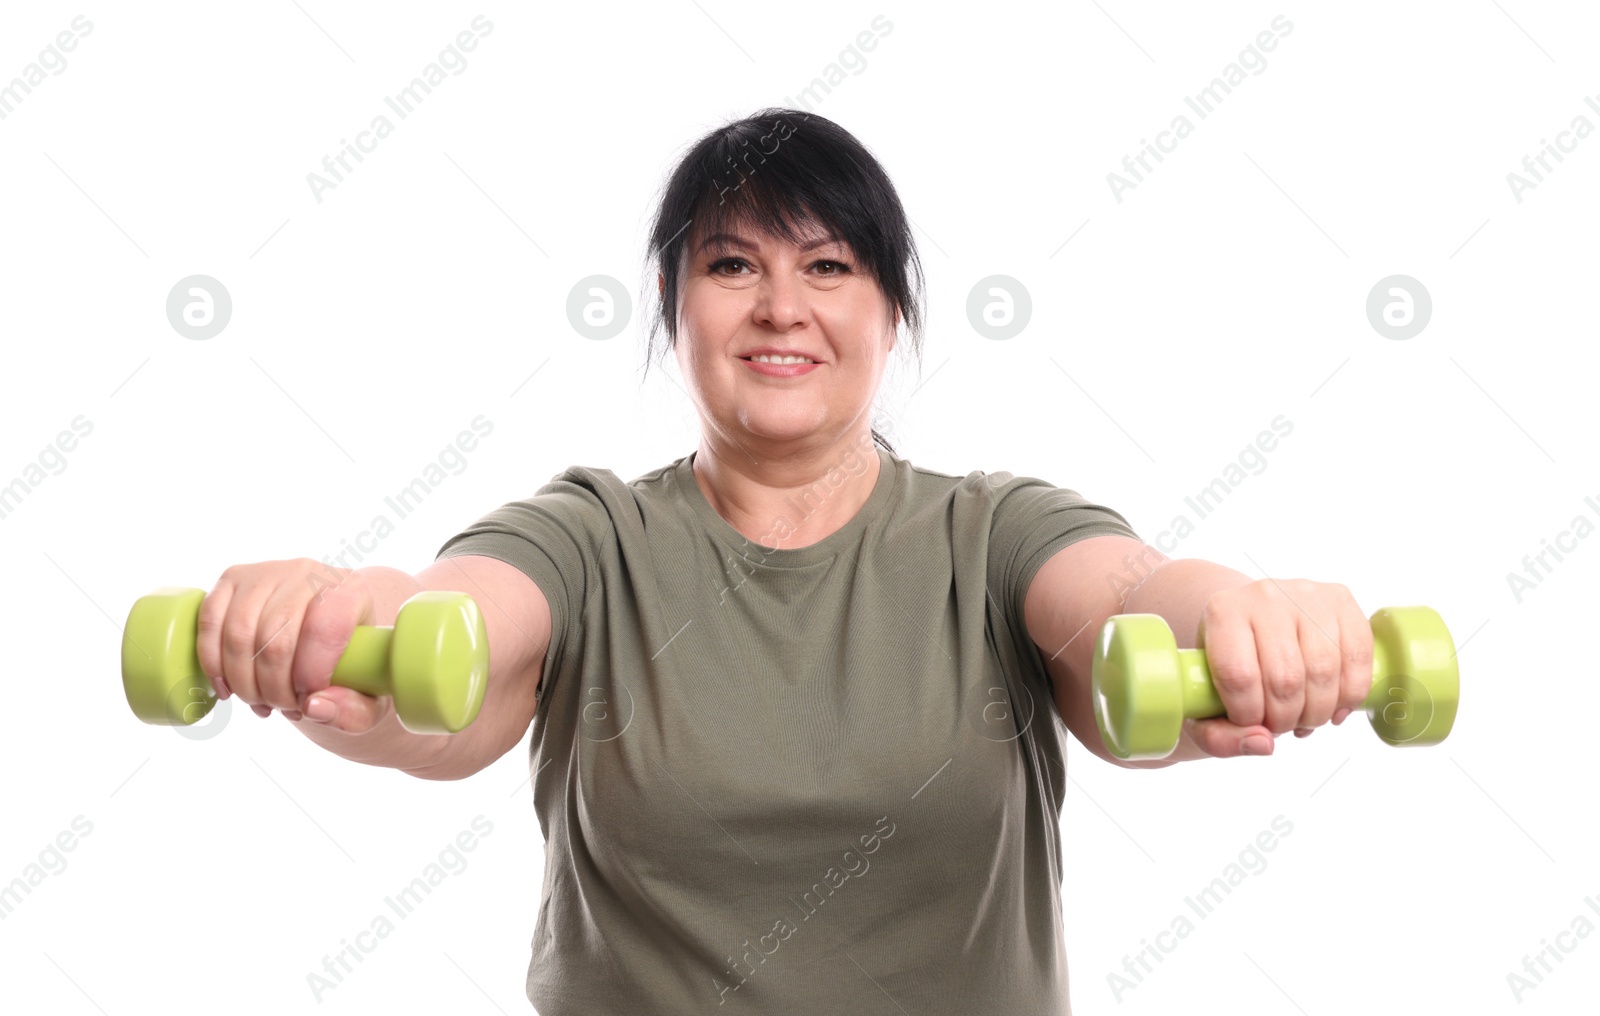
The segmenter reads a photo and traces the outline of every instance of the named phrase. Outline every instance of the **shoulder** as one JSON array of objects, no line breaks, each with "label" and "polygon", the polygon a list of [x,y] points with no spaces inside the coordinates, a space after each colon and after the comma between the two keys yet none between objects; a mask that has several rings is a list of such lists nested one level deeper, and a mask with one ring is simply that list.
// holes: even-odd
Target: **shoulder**
[{"label": "shoulder", "polygon": [[893,453],[886,453],[886,463],[896,471],[904,489],[918,496],[984,496],[1005,480],[1012,478],[1010,473],[994,474],[975,469],[962,474],[955,473],[912,462]]},{"label": "shoulder", "polygon": [[1016,474],[1008,470],[995,471],[975,469],[959,474],[922,465],[891,455],[888,461],[898,470],[909,500],[921,502],[940,500],[960,503],[969,508],[976,507],[991,512],[1004,508],[1010,510],[1036,503],[1053,492],[1076,496],[1076,492],[1056,485],[1038,476]]},{"label": "shoulder", "polygon": [[626,480],[611,468],[574,464],[557,473],[526,500],[565,499],[575,506],[582,505],[614,515],[631,508],[635,514],[646,502],[669,498],[674,477],[683,457]]}]

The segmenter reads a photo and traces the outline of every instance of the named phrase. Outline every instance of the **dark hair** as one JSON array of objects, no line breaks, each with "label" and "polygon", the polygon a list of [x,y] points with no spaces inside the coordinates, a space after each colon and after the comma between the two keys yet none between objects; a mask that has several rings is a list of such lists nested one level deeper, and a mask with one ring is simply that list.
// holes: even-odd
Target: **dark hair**
[{"label": "dark hair", "polygon": [[[795,244],[802,240],[797,226],[816,222],[847,243],[866,272],[878,282],[891,308],[897,310],[920,362],[923,334],[923,275],[910,224],[889,177],[875,157],[849,132],[818,114],[774,106],[710,131],[690,147],[669,177],[653,220],[647,247],[651,281],[657,271],[664,278],[647,333],[647,362],[656,351],[655,335],[664,327],[671,348],[677,341],[678,292],[691,231],[706,237],[743,223]],[[887,439],[873,428],[872,440],[894,453]]]}]

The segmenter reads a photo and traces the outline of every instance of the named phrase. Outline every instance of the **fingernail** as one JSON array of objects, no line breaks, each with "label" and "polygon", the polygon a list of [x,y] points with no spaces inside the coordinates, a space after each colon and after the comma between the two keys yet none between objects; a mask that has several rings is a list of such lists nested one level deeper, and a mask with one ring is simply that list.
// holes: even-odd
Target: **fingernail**
[{"label": "fingernail", "polygon": [[219,698],[224,700],[230,698],[232,694],[231,690],[226,682],[225,678],[219,676],[210,679],[217,692]]},{"label": "fingernail", "polygon": [[1271,754],[1273,742],[1263,735],[1253,734],[1243,739],[1241,743],[1241,752],[1246,755],[1255,755],[1262,756]]},{"label": "fingernail", "polygon": [[1332,718],[1332,722],[1336,725],[1340,724],[1349,716],[1352,711],[1349,707],[1345,707],[1336,711]]},{"label": "fingernail", "polygon": [[1313,732],[1312,728],[1296,728],[1295,733],[1296,737],[1301,738],[1307,737]]},{"label": "fingernail", "polygon": [[331,722],[337,715],[338,710],[336,704],[326,697],[319,695],[313,695],[307,702],[304,715],[317,722],[324,723]]}]

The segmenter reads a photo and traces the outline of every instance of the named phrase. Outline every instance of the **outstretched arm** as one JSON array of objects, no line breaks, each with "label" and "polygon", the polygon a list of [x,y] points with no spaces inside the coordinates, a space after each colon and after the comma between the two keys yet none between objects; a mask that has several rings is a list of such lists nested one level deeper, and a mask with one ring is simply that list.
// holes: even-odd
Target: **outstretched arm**
[{"label": "outstretched arm", "polygon": [[[1372,681],[1371,626],[1345,586],[1304,580],[1253,579],[1224,565],[1197,559],[1172,559],[1138,539],[1106,534],[1080,540],[1055,553],[1037,573],[1025,597],[1025,622],[1053,683],[1056,705],[1072,734],[1100,758],[1127,768],[1157,768],[1197,758],[1272,753],[1275,735],[1294,730],[1302,736],[1331,719],[1338,724],[1365,698]],[[1096,638],[1107,618],[1120,613],[1154,613],[1166,620],[1180,647],[1204,648],[1213,680],[1229,714],[1214,719],[1185,721],[1177,750],[1165,759],[1148,761],[1119,760],[1105,748],[1094,719],[1090,680]]]}]

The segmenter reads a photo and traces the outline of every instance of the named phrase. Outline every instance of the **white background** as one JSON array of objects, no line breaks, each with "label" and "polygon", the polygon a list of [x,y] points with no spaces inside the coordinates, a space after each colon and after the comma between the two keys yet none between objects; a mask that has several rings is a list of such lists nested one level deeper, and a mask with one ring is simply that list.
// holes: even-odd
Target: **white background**
[{"label": "white background", "polygon": [[[228,564],[337,553],[479,413],[495,430],[368,561],[420,571],[447,537],[575,463],[636,477],[693,449],[697,422],[671,368],[642,382],[642,243],[653,200],[679,152],[712,126],[795,96],[882,13],[893,29],[813,110],[850,129],[884,161],[914,222],[929,276],[928,346],[887,381],[880,404],[902,457],[958,476],[975,469],[1037,475],[1118,509],[1150,540],[1280,413],[1295,429],[1175,552],[1265,575],[1346,583],[1364,608],[1423,602],[1441,611],[1459,645],[1463,700],[1453,736],[1433,749],[1388,749],[1356,718],[1259,759],[1197,762],[1158,772],[1119,771],[1075,745],[1064,817],[1065,913],[1075,1012],[1570,1012],[1600,989],[1600,934],[1590,936],[1518,1003],[1506,977],[1596,902],[1593,625],[1600,540],[1588,538],[1518,603],[1506,578],[1581,515],[1600,522],[1595,433],[1594,233],[1600,138],[1587,138],[1518,202],[1505,178],[1600,96],[1592,7],[1532,0],[1419,5],[984,4],[945,14],[916,4],[377,5],[288,0],[248,5],[9,5],[0,20],[0,83],[19,73],[81,12],[94,29],[0,124],[1,485],[12,481],[81,413],[94,430],[0,525],[7,653],[0,885],[17,877],[81,814],[93,830],[0,924],[0,1008],[57,1012],[527,1011],[522,989],[544,862],[521,748],[470,780],[436,784],[345,762],[239,705],[217,736],[192,740],[133,718],[118,682],[119,628],[133,599],[165,584],[210,587]],[[319,1004],[305,981],[480,814],[494,827],[455,874]],[[494,31],[320,204],[305,180],[481,13]],[[1280,814],[1294,832],[1136,988],[1117,997],[1107,980]],[[621,278],[635,295],[634,323],[609,342],[580,338],[566,320],[567,290],[593,273]],[[232,322],[206,342],[179,336],[163,310],[175,281],[199,272],[223,281],[234,299]],[[997,273],[1028,287],[1034,318],[1016,339],[983,339],[966,320],[967,291]],[[1367,322],[1367,291],[1392,273],[1421,280],[1434,317],[1416,338],[1389,340]],[[1184,106],[1281,14],[1294,28],[1208,118]],[[1119,203],[1106,177],[1181,112],[1195,130]]]}]

